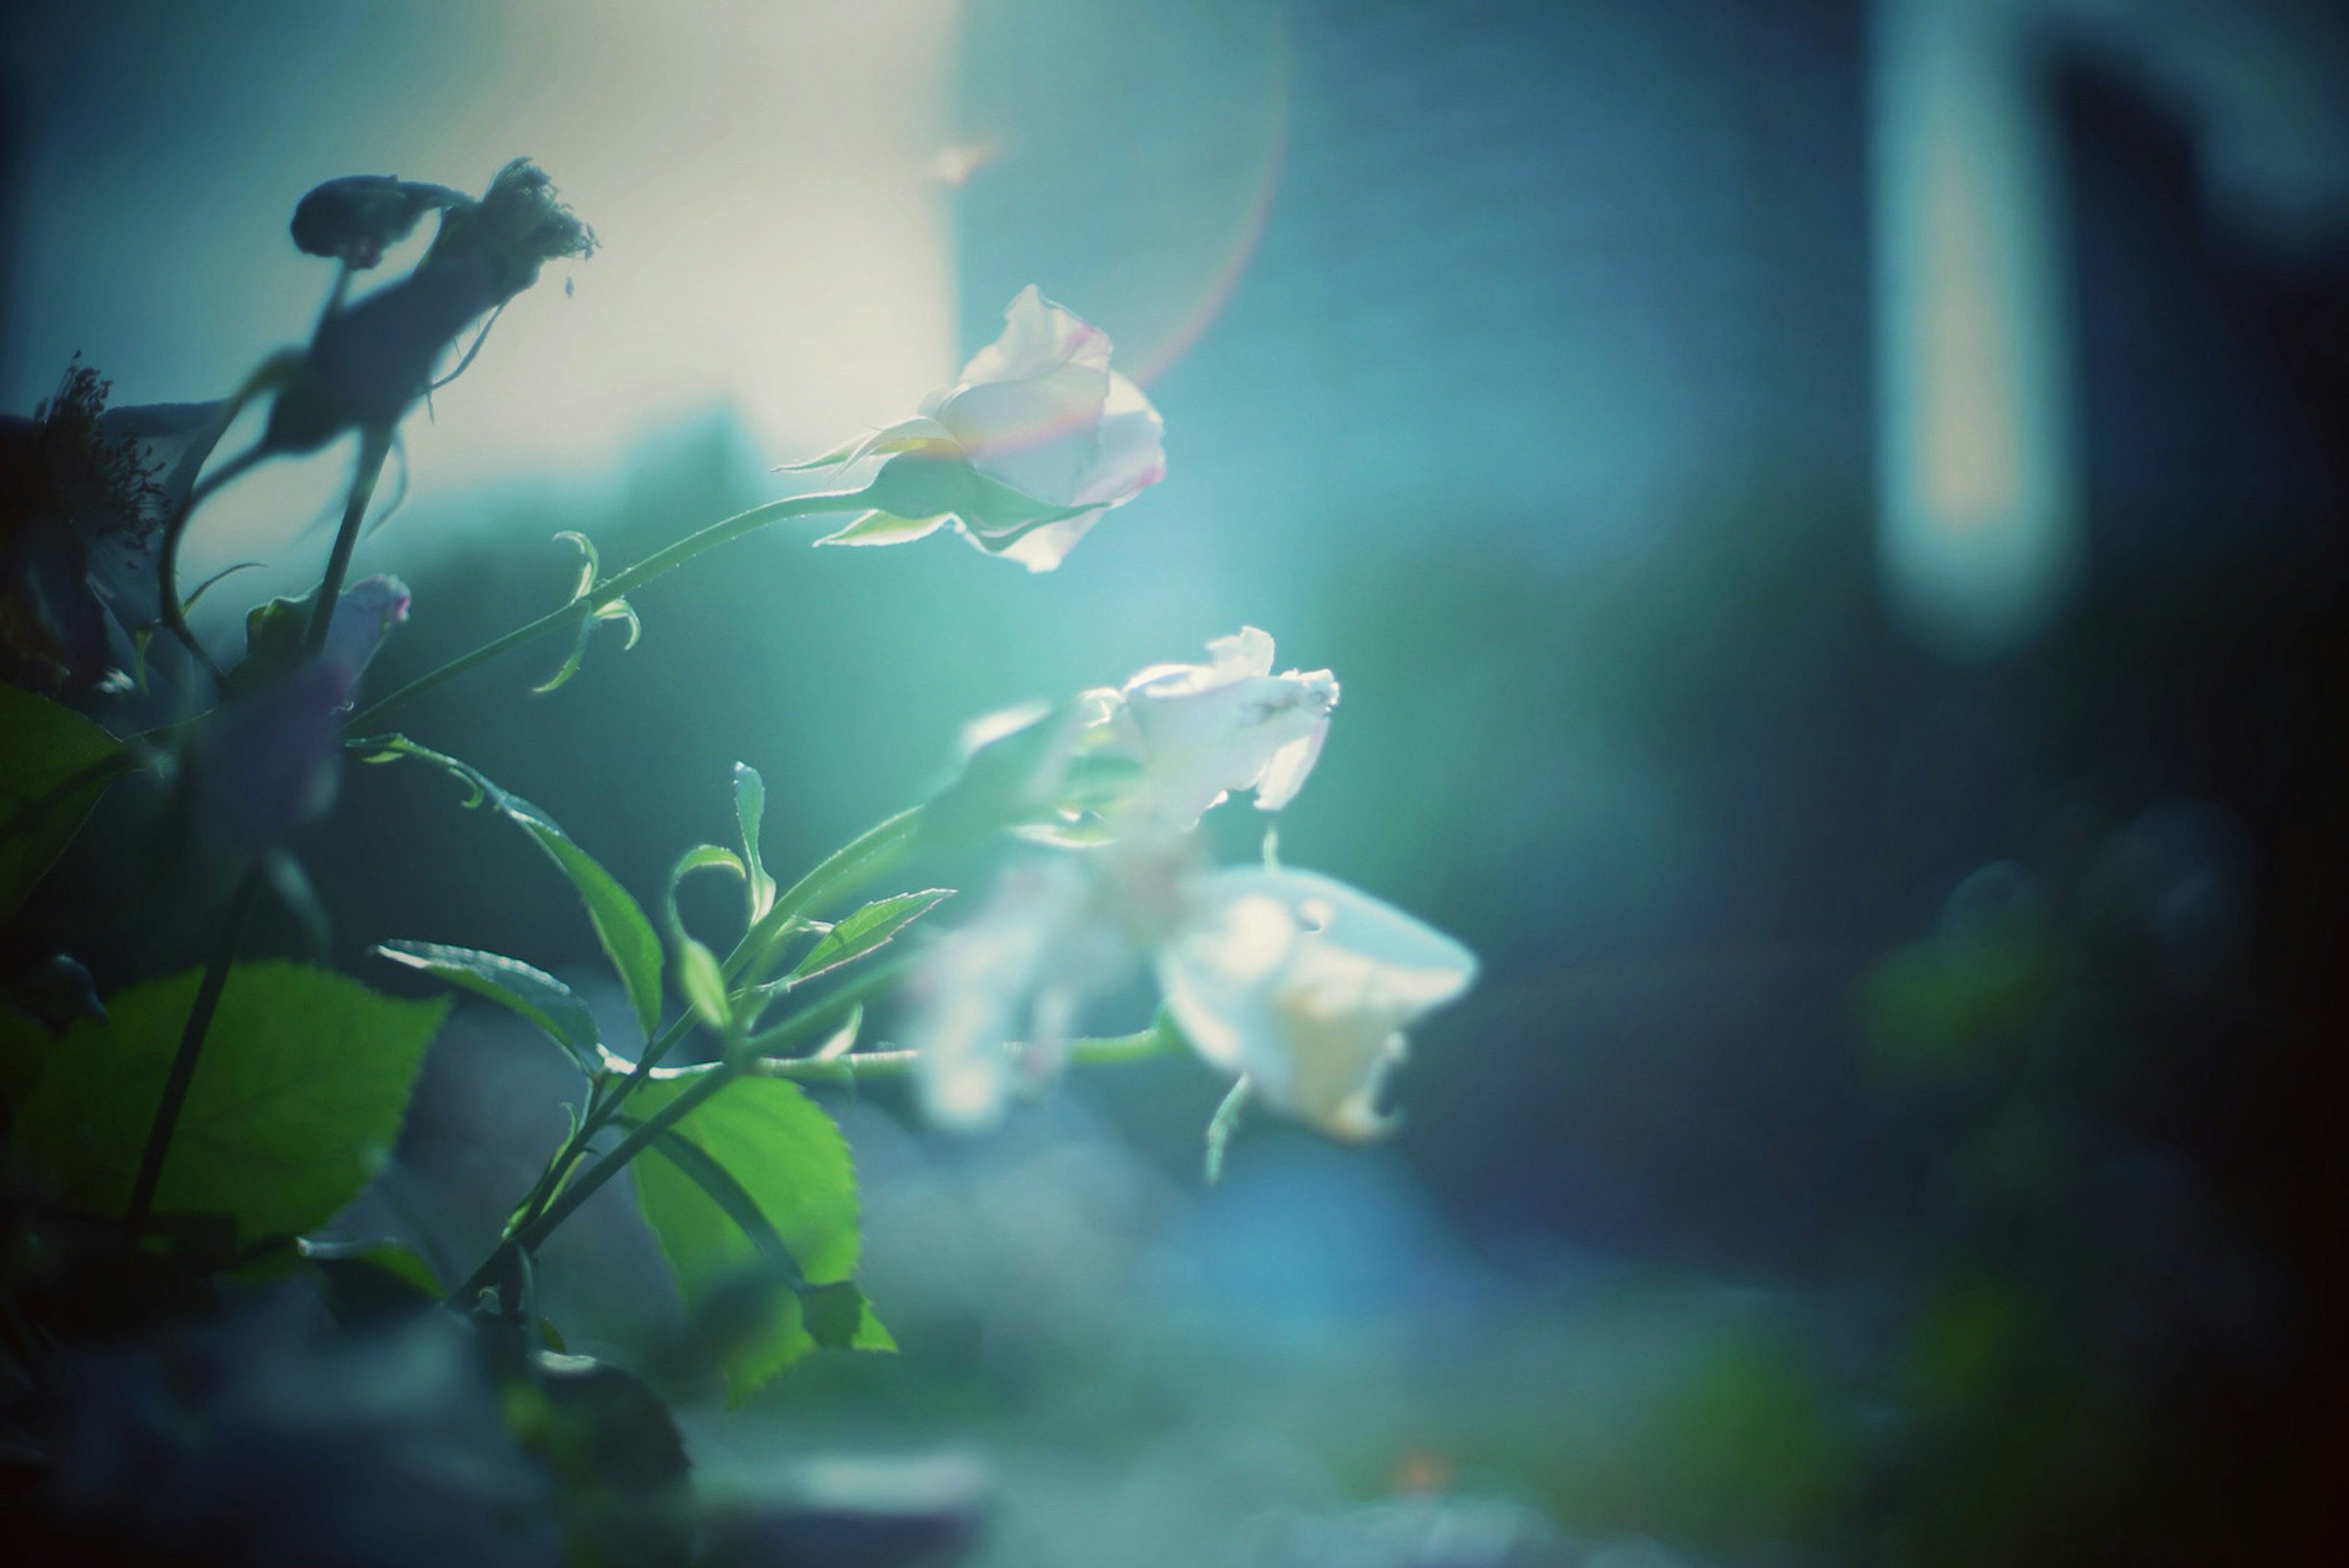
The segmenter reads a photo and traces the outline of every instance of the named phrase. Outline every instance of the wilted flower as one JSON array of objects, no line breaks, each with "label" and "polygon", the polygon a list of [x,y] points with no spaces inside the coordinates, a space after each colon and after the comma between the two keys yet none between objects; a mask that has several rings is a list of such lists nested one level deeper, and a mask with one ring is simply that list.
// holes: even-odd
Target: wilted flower
[{"label": "wilted flower", "polygon": [[888,458],[872,486],[874,509],[821,542],[842,544],[892,543],[926,535],[950,521],[977,546],[1040,572],[1054,570],[1105,510],[1122,504],[1164,477],[1163,421],[1139,388],[1111,367],[1108,335],[1042,296],[1032,284],[1010,302],[1002,335],[966,364],[957,383],[926,397],[919,415],[817,461],[833,464],[876,455]]},{"label": "wilted flower", "polygon": [[[428,389],[440,357],[463,329],[534,283],[545,260],[592,253],[593,232],[557,201],[550,178],[527,160],[514,160],[502,170],[482,200],[447,206],[432,244],[411,274],[324,317],[298,366],[277,395],[261,446],[268,453],[312,452],[352,428],[388,430]],[[357,226],[370,221],[362,213],[344,212],[339,220]]]},{"label": "wilted flower", "polygon": [[104,409],[110,384],[77,360],[67,372],[56,397],[41,404],[31,419],[0,418],[0,677],[55,692],[88,686],[105,672],[110,656],[101,601],[92,590],[91,575],[118,556],[141,560],[156,535],[165,498],[158,463]]},{"label": "wilted flower", "polygon": [[1189,915],[1157,951],[1157,970],[1168,1009],[1187,1038],[1210,1064],[1246,1078],[1261,1101],[1335,1138],[1356,1141],[1377,1136],[1392,1124],[1376,1108],[1382,1078],[1405,1052],[1404,1030],[1424,1013],[1461,995],[1475,977],[1476,961],[1465,948],[1411,916],[1332,879],[1304,872],[1231,868],[1210,874],[1196,886]]},{"label": "wilted flower", "polygon": [[1139,671],[1105,707],[1116,745],[1127,747],[1140,762],[1149,810],[1171,826],[1187,830],[1233,789],[1254,789],[1257,809],[1277,811],[1295,797],[1320,754],[1340,689],[1329,670],[1272,674],[1274,639],[1257,628],[1245,625],[1238,634],[1209,642],[1210,664],[1164,664]]},{"label": "wilted flower", "polygon": [[259,853],[294,828],[322,815],[334,799],[340,757],[342,715],[356,696],[359,678],[384,639],[407,618],[411,595],[397,577],[378,574],[354,584],[340,597],[319,655],[226,705],[191,744],[187,758],[189,784],[200,821],[214,841],[235,851]]},{"label": "wilted flower", "polygon": [[[979,915],[926,951],[909,985],[916,1007],[906,1038],[921,1051],[919,1079],[925,1110],[934,1121],[961,1130],[983,1130],[999,1121],[1014,1086],[1039,1087],[1056,1075],[1087,1005],[1119,984],[1174,921],[1194,867],[1194,845],[1182,837],[1158,830],[1082,853],[1040,856],[1009,866]],[[1016,1059],[1006,1045],[1017,1041]]]},{"label": "wilted flower", "polygon": [[1024,1042],[1028,1074],[1047,1072],[1087,999],[1115,978],[1131,961],[1131,952],[1112,925],[1096,917],[1096,892],[1085,865],[1075,858],[1058,857],[1019,863],[1007,870],[979,916],[926,950],[909,984],[916,1008],[906,1037],[920,1052],[918,1079],[924,1110],[934,1123],[963,1131],[985,1131],[999,1122],[1015,1080],[1006,1042]]},{"label": "wilted flower", "polygon": [[385,250],[409,235],[426,212],[471,205],[471,198],[445,186],[406,181],[388,175],[356,175],[329,180],[311,189],[298,203],[289,226],[295,246],[305,253],[339,260],[354,270],[368,270],[380,263]]}]

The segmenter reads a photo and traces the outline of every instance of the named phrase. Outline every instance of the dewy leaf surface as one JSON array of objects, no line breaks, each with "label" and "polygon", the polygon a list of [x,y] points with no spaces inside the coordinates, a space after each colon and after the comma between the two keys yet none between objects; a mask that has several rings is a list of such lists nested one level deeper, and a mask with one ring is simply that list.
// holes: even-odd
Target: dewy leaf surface
[{"label": "dewy leaf surface", "polygon": [[[409,1001],[382,995],[344,976],[285,961],[237,965],[229,974],[160,1181],[158,1211],[232,1215],[243,1243],[302,1233],[323,1223],[357,1195],[398,1132],[420,1059],[449,1010],[449,1000]],[[55,1183],[58,1198],[78,1211],[109,1216],[120,1214],[200,975],[192,970],[129,988],[108,999],[108,1022],[84,1021],[58,1043],[12,1135],[18,1160]]]},{"label": "dewy leaf surface", "polygon": [[93,722],[53,701],[14,686],[0,685],[0,913],[14,909],[69,842],[109,782],[121,772],[121,744]]},{"label": "dewy leaf surface", "polygon": [[[795,1086],[777,1078],[746,1078],[729,1085],[676,1124],[672,1131],[717,1162],[750,1199],[810,1284],[823,1285],[848,1280],[857,1257],[856,1200],[854,1169],[844,1140],[832,1119]],[[692,1177],[655,1148],[629,1166],[639,1205],[673,1271],[688,1309],[699,1312],[752,1271],[773,1265],[761,1248]],[[802,1303],[793,1292],[778,1290],[767,1322],[740,1341],[723,1368],[730,1398],[738,1401],[803,1357],[817,1343],[802,1322]],[[691,1084],[694,1074],[648,1081],[629,1101],[632,1114],[649,1117]],[[889,1338],[867,1309],[851,1341],[861,1348],[887,1348]]]},{"label": "dewy leaf surface", "polygon": [[804,981],[850,964],[886,944],[897,932],[954,893],[952,889],[927,889],[868,903],[833,927],[795,966],[791,976],[794,982]]}]

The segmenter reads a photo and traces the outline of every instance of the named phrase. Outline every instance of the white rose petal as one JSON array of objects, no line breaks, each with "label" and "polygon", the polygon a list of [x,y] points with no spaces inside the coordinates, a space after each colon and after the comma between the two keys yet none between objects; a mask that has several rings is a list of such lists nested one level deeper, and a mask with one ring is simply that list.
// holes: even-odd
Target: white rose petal
[{"label": "white rose petal", "polygon": [[1211,664],[1153,665],[1133,676],[1121,692],[1123,718],[1146,774],[1154,810],[1166,822],[1186,830],[1235,789],[1254,789],[1259,810],[1278,810],[1295,797],[1319,755],[1340,689],[1329,670],[1271,674],[1274,641],[1258,628],[1244,627],[1238,634],[1209,643]]},{"label": "white rose petal", "polygon": [[1398,910],[1330,878],[1302,872],[1232,868],[1207,876],[1195,888],[1191,915],[1160,948],[1156,966],[1166,1004],[1185,1036],[1210,1064],[1247,1078],[1258,1099],[1336,1138],[1352,1141],[1377,1136],[1392,1124],[1376,1108],[1382,1078],[1404,1051],[1403,1031],[1423,1014],[1462,994],[1475,977],[1476,961],[1464,946]]},{"label": "white rose petal", "polygon": [[1099,891],[1088,862],[1061,856],[1017,865],[1008,871],[981,914],[927,950],[911,982],[916,1006],[907,1037],[917,1051],[917,1081],[926,1115],[936,1124],[966,1133],[988,1130],[1001,1121],[1016,1080],[1008,1042],[1022,1043],[1018,1077],[1036,1085],[1057,1069],[1069,1034],[1089,999],[1124,972],[1133,956],[1115,923],[1100,919]]},{"label": "white rose petal", "polygon": [[957,383],[927,395],[917,416],[817,460],[824,464],[872,457],[945,459],[964,481],[957,487],[945,468],[899,465],[905,481],[880,503],[890,510],[868,512],[822,543],[893,544],[920,536],[950,521],[977,546],[1039,572],[1054,570],[1106,510],[1123,504],[1164,476],[1163,420],[1138,387],[1110,368],[1111,342],[1104,333],[1040,295],[1031,284],[1009,304],[1002,335],[966,364]]}]

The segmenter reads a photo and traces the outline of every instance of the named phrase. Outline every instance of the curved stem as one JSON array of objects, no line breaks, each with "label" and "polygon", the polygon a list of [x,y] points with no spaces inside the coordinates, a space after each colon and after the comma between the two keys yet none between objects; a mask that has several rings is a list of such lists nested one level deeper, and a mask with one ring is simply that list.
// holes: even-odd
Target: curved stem
[{"label": "curved stem", "polygon": [[754,508],[690,534],[600,583],[586,593],[415,679],[356,713],[346,724],[346,729],[364,732],[393,710],[484,663],[525,645],[605,608],[636,588],[660,577],[706,551],[786,518],[858,509],[863,503],[864,491],[840,491],[788,498]]},{"label": "curved stem", "polygon": [[165,524],[157,560],[159,620],[220,686],[225,680],[222,671],[194,635],[186,617],[184,605],[178,590],[178,564],[181,544],[193,511],[208,497],[257,465],[266,456],[262,444],[258,443],[204,476],[189,490]]},{"label": "curved stem", "polygon": [[257,902],[264,882],[264,866],[257,861],[248,869],[233,898],[186,1020],[146,1140],[125,1218],[125,1228],[135,1240],[146,1226],[176,1125],[185,1103],[203,1043],[244,931]]}]

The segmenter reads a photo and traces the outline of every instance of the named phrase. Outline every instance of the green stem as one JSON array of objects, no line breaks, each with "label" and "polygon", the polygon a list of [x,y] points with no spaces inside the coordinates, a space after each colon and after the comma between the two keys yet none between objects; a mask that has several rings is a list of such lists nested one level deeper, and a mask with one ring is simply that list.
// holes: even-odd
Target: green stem
[{"label": "green stem", "polygon": [[[913,1048],[884,1048],[833,1057],[754,1057],[744,1069],[752,1076],[827,1084],[852,1084],[865,1077],[899,1077],[914,1069],[922,1053]],[[1152,1057],[1171,1048],[1180,1038],[1170,1027],[1155,1023],[1147,1028],[1124,1036],[1081,1038],[1064,1043],[1066,1061],[1074,1066],[1119,1065]],[[1005,1042],[1003,1049],[1015,1058],[1030,1048],[1022,1042]]]},{"label": "green stem", "polygon": [[347,730],[364,732],[389,712],[477,666],[563,628],[575,626],[582,618],[606,608],[634,590],[668,573],[701,553],[781,520],[829,511],[858,510],[863,504],[864,491],[838,491],[786,498],[756,507],[688,535],[595,586],[589,593],[411,681],[354,715],[346,724]]},{"label": "green stem", "polygon": [[739,1075],[739,1068],[721,1062],[709,1068],[673,1100],[634,1127],[621,1142],[564,1188],[536,1217],[519,1225],[450,1296],[451,1303],[464,1304],[499,1277],[508,1254],[531,1251],[645,1148]]},{"label": "green stem", "polygon": [[[504,1258],[514,1248],[532,1246],[576,1205],[564,1182],[588,1151],[589,1141],[616,1118],[626,1101],[695,1026],[692,1014],[682,1014],[654,1038],[624,1078],[594,1093],[576,1130],[556,1152],[530,1191],[503,1240],[450,1300],[464,1301],[496,1277]],[[819,863],[782,894],[766,917],[747,931],[721,967],[730,986],[748,969],[756,973],[772,946],[783,939],[799,915],[876,872],[915,840],[923,819],[916,807],[882,822]],[[876,966],[784,1022],[746,1042],[747,1053],[769,1054],[814,1037],[864,998],[896,978],[903,963]],[[637,582],[672,568],[686,557],[662,563],[658,554],[611,582]],[[599,1186],[620,1152],[616,1149],[587,1172]],[[583,598],[556,614],[576,614]],[[748,513],[716,527],[741,525]],[[429,681],[459,672],[446,666]],[[511,642],[532,630],[526,627],[503,641]],[[710,535],[709,529],[682,543]],[[469,659],[491,656],[489,648]]]},{"label": "green stem", "polygon": [[264,867],[256,861],[246,872],[234,895],[185,1023],[142,1153],[125,1218],[126,1230],[135,1239],[145,1230],[177,1121],[184,1106],[202,1046],[238,948],[264,884]]},{"label": "green stem", "polygon": [[366,513],[391,446],[392,430],[388,427],[366,429],[362,434],[358,461],[343,517],[316,595],[305,641],[305,653],[315,655],[323,648]]}]

